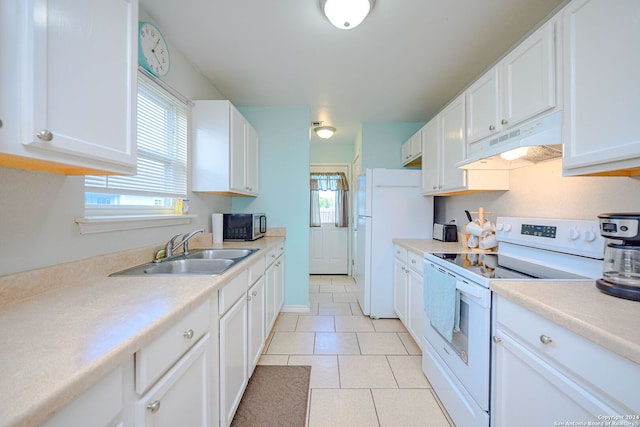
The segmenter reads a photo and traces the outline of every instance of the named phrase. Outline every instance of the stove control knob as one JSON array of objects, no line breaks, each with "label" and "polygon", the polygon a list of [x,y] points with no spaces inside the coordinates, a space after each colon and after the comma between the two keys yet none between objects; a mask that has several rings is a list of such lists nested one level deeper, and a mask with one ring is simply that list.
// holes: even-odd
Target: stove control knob
[{"label": "stove control knob", "polygon": [[511,231],[512,228],[511,224],[507,224],[509,223],[505,224],[504,225],[504,231],[508,232]]},{"label": "stove control knob", "polygon": [[596,238],[596,234],[592,231],[586,231],[584,235],[584,240],[588,242],[593,242]]},{"label": "stove control knob", "polygon": [[571,229],[569,232],[568,236],[570,240],[575,240],[579,239],[580,235],[580,233],[579,231],[575,229]]},{"label": "stove control knob", "polygon": [[503,224],[501,223],[496,223],[496,231],[502,231],[503,229]]}]

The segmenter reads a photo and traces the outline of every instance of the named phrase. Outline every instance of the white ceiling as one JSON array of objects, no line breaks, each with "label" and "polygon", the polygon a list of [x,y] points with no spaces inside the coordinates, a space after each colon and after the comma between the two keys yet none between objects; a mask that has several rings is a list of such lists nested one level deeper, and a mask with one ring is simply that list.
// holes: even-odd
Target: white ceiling
[{"label": "white ceiling", "polygon": [[[337,127],[337,132],[329,143],[353,143],[362,123],[371,121],[426,122],[481,73],[498,60],[504,53],[565,0],[377,0],[371,13],[360,26],[350,30],[340,30],[332,26],[321,12],[318,0],[141,0],[141,6],[157,23],[164,34],[212,83],[226,97],[239,106],[308,106],[312,119]],[[321,141],[313,134],[312,142]]]}]

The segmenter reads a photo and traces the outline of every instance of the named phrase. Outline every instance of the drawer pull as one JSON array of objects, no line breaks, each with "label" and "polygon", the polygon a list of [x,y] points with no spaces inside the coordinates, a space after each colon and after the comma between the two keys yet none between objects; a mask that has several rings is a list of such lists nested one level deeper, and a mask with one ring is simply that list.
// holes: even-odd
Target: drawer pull
[{"label": "drawer pull", "polygon": [[188,339],[192,339],[194,335],[194,331],[191,329],[190,329],[185,332],[184,332],[183,336]]},{"label": "drawer pull", "polygon": [[146,408],[152,413],[157,413],[160,408],[160,402],[161,401],[157,400],[153,402],[148,404]]},{"label": "drawer pull", "polygon": [[541,343],[546,345],[551,343],[552,342],[552,338],[546,335],[541,335],[540,338],[539,337]]}]

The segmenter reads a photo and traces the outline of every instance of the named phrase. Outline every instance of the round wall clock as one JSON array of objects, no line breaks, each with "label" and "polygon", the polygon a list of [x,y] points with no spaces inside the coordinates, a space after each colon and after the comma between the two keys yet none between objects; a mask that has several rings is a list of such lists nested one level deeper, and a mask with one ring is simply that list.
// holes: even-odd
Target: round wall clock
[{"label": "round wall clock", "polygon": [[140,22],[139,25],[138,61],[141,66],[155,76],[160,77],[164,76],[168,73],[170,66],[170,57],[167,44],[161,32],[153,23],[147,22]]}]

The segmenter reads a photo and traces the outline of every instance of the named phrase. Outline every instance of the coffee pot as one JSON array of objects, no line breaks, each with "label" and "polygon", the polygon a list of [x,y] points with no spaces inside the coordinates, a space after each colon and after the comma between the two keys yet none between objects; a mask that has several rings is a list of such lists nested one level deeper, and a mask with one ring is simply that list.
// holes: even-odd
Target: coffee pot
[{"label": "coffee pot", "polygon": [[596,285],[598,289],[607,294],[631,300],[640,301],[640,213],[607,213],[598,215],[600,223],[600,232],[603,237],[610,239],[605,249],[602,279],[597,280]]}]

